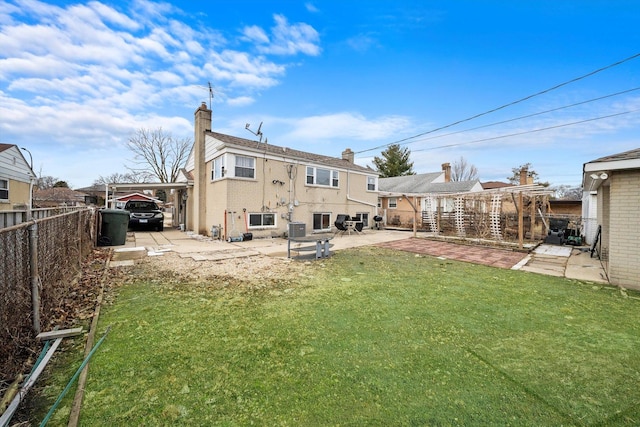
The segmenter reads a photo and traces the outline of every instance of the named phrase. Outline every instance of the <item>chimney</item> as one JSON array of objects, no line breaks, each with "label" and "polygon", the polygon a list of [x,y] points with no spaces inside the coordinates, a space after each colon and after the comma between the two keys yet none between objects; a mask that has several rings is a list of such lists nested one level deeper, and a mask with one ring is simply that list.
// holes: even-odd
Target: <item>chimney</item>
[{"label": "chimney", "polygon": [[[529,184],[528,173],[528,167],[525,166],[520,169],[520,174],[519,183],[520,185],[524,185]],[[531,183],[534,183],[532,182],[533,180],[531,176]]]},{"label": "chimney", "polygon": [[207,235],[206,214],[206,184],[207,174],[205,162],[205,133],[211,130],[212,111],[208,109],[204,101],[199,108],[195,111],[194,136],[194,194],[193,201],[194,229],[198,234]]},{"label": "chimney", "polygon": [[443,171],[445,175],[444,180],[445,178],[445,182],[451,182],[451,167],[450,163],[443,163],[442,166],[442,171]]},{"label": "chimney", "polygon": [[354,163],[354,154],[355,154],[350,148],[346,148],[342,153],[342,159],[345,160],[346,160],[351,163]]}]

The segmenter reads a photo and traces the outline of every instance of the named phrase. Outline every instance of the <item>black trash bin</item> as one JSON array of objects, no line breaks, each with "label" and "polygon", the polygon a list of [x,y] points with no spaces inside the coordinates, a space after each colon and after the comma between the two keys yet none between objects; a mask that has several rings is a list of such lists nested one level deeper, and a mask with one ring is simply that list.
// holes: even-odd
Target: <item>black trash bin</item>
[{"label": "black trash bin", "polygon": [[100,209],[101,219],[101,232],[97,243],[101,246],[107,246],[124,245],[126,242],[126,237],[129,221],[129,211],[118,209]]}]

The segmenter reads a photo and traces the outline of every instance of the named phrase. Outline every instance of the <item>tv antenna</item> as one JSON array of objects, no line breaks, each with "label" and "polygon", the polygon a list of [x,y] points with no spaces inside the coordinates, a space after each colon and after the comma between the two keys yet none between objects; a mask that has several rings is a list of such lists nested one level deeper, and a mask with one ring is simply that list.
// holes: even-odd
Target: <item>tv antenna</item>
[{"label": "tv antenna", "polygon": [[[262,142],[263,132],[262,134],[261,129],[263,122],[261,122],[256,132],[250,129],[250,124],[248,123],[246,123],[245,129],[247,130],[259,138],[259,142]],[[267,143],[267,139],[265,139],[265,143]]]},{"label": "tv antenna", "polygon": [[211,111],[212,106],[213,92],[212,87],[210,82],[208,82],[209,98],[209,108]]}]

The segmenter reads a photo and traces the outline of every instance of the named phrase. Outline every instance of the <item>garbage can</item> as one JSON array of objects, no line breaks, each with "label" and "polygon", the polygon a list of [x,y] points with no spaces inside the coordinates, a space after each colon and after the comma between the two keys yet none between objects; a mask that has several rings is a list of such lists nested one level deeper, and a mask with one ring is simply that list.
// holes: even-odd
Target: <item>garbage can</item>
[{"label": "garbage can", "polygon": [[107,246],[124,245],[126,241],[126,237],[129,220],[129,211],[118,209],[100,209],[101,219],[101,233],[97,243],[101,246]]}]

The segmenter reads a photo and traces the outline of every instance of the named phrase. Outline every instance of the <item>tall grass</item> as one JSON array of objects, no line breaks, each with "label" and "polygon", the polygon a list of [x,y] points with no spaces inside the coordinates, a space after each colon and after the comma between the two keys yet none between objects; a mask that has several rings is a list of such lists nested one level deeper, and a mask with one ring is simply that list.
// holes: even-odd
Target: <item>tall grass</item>
[{"label": "tall grass", "polygon": [[[182,283],[174,281],[140,281],[121,288],[113,305],[103,308],[101,330],[112,324],[111,333],[93,359],[81,419],[82,425],[396,425],[633,425],[640,423],[640,343],[640,301],[613,288],[552,277],[447,261],[373,247],[339,252],[326,261],[312,264],[306,277],[265,290],[252,291],[232,283]],[[64,425],[65,410],[60,410],[54,421]]]}]

